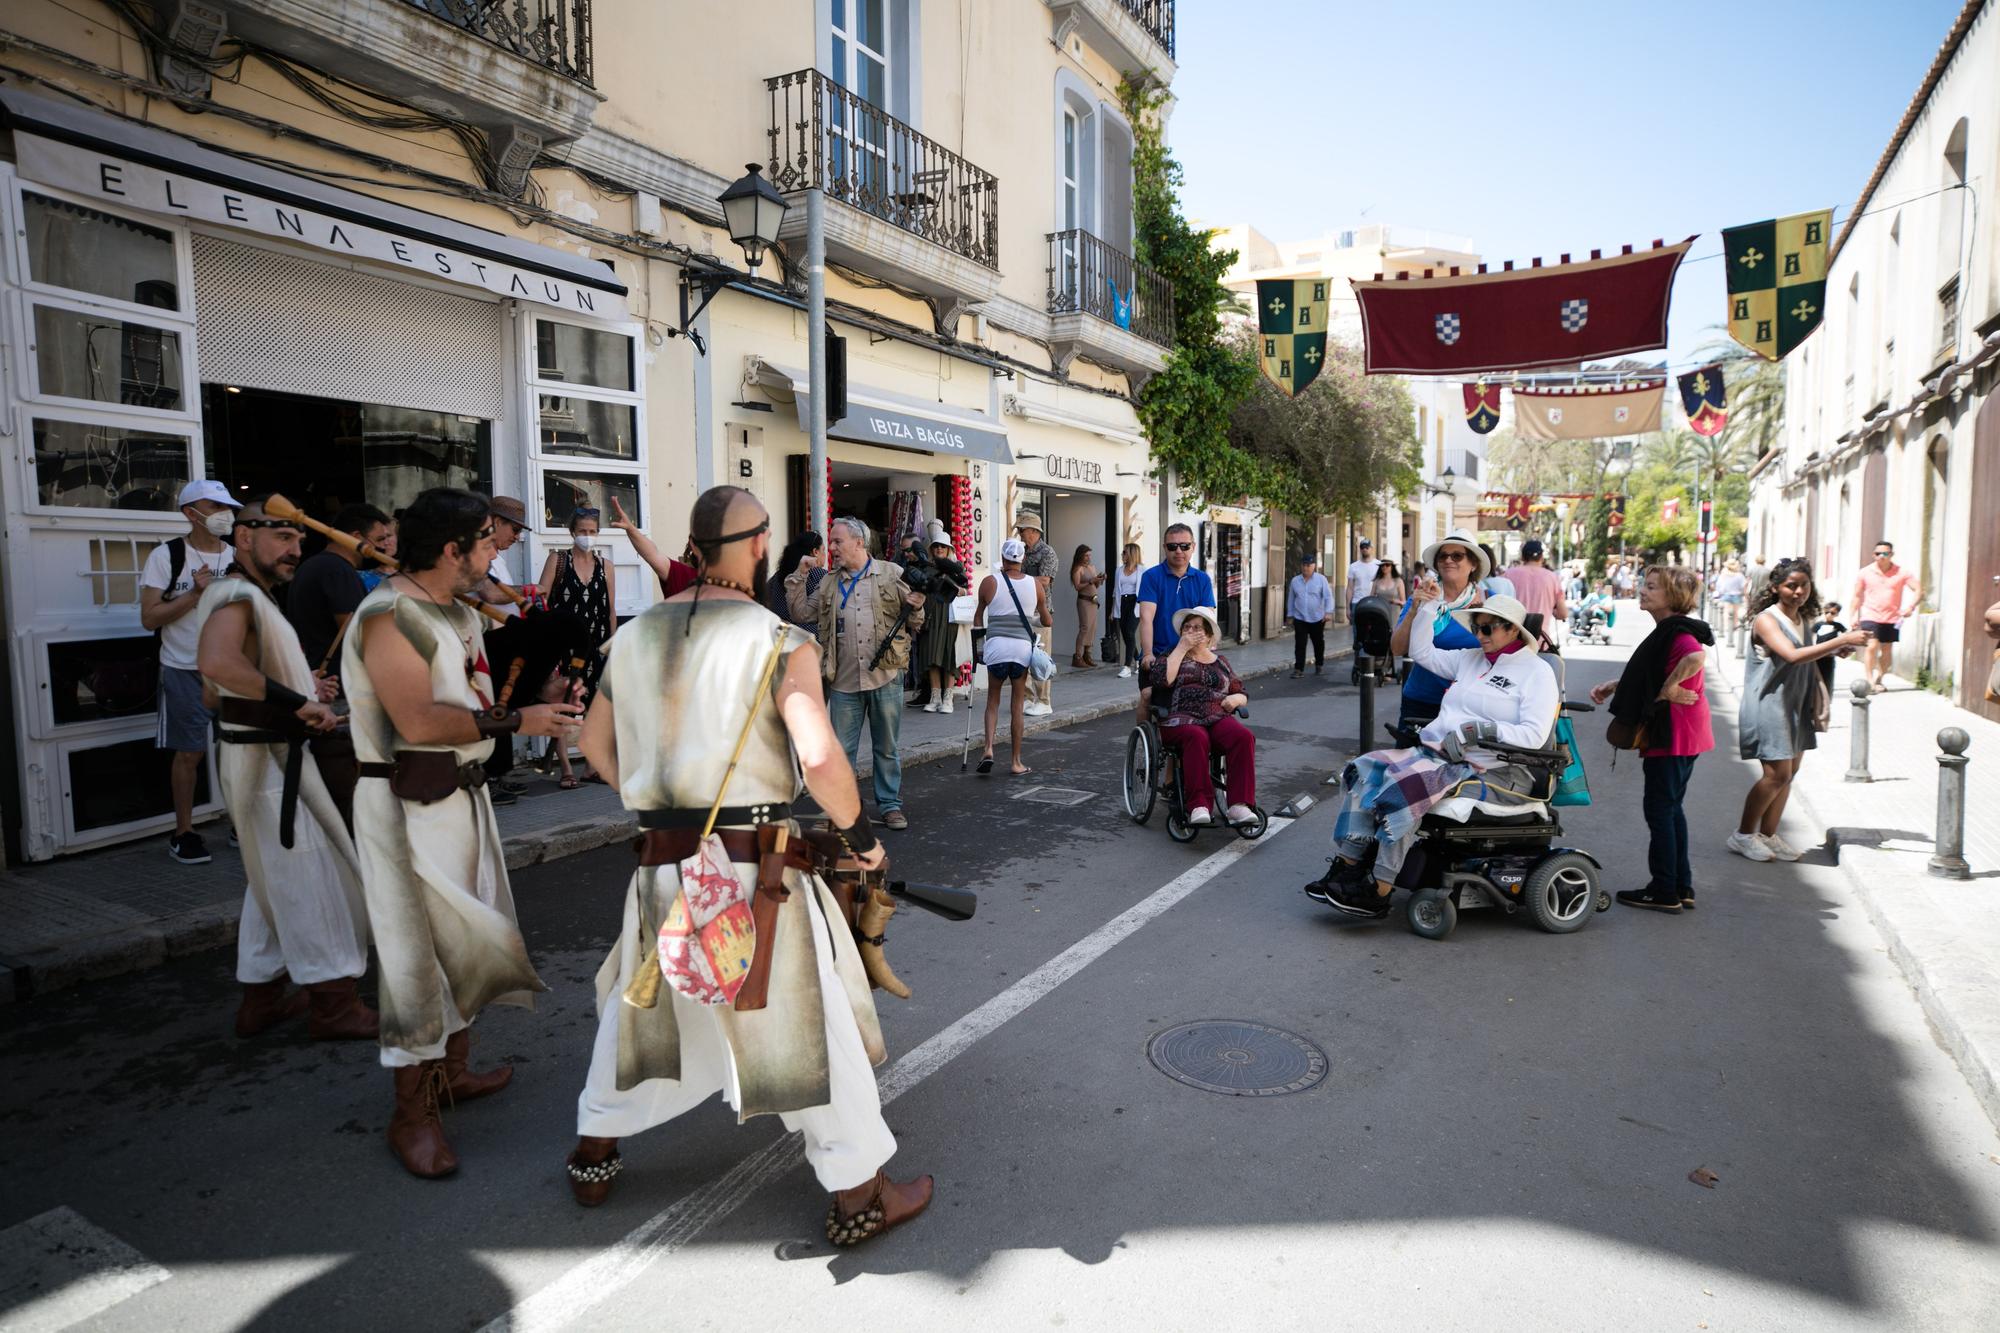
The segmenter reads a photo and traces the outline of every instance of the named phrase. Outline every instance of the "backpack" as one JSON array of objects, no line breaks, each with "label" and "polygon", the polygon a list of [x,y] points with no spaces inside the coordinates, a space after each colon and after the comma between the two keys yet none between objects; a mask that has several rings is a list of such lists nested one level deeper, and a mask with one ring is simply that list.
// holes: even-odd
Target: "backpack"
[{"label": "backpack", "polygon": [[[167,547],[169,558],[169,573],[167,589],[170,594],[185,567],[186,559],[186,538],[177,537],[169,540]],[[154,632],[156,655],[161,641],[163,630],[158,628]]]}]

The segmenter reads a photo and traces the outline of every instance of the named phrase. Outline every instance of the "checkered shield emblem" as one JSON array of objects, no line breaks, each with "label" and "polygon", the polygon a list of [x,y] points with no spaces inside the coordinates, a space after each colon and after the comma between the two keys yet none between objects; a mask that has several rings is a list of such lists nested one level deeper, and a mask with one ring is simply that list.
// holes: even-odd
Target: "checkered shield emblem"
[{"label": "checkered shield emblem", "polygon": [[1459,340],[1461,332],[1461,321],[1458,313],[1441,313],[1435,317],[1434,327],[1438,341],[1448,346],[1454,344]]},{"label": "checkered shield emblem", "polygon": [[1565,332],[1574,333],[1581,331],[1588,322],[1588,301],[1584,299],[1571,299],[1562,304],[1560,314],[1562,326]]}]

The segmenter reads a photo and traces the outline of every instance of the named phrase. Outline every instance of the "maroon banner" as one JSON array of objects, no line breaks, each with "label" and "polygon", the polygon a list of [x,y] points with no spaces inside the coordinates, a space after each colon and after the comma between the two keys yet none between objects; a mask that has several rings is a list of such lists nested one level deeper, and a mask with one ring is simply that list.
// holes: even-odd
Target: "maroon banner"
[{"label": "maroon banner", "polygon": [[1510,262],[1502,272],[1458,273],[1351,282],[1363,312],[1366,372],[1418,374],[1487,373],[1565,365],[1663,348],[1667,345],[1669,309],[1674,276],[1694,237],[1677,244],[1584,261],[1515,271]]},{"label": "maroon banner", "polygon": [[1497,384],[1467,384],[1463,386],[1463,398],[1468,425],[1476,434],[1489,434],[1500,421],[1501,386]]}]

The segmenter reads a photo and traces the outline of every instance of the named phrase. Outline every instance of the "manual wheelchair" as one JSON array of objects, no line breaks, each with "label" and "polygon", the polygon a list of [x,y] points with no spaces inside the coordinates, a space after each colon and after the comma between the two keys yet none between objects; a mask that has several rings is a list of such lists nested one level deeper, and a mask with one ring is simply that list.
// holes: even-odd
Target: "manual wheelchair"
[{"label": "manual wheelchair", "polygon": [[[1561,720],[1573,713],[1594,711],[1593,704],[1564,700],[1548,746],[1530,749],[1484,739],[1477,744],[1532,773],[1536,785],[1531,802],[1498,803],[1463,795],[1447,799],[1426,812],[1395,885],[1412,891],[1405,915],[1413,934],[1439,941],[1452,934],[1460,910],[1491,906],[1510,916],[1521,911],[1544,931],[1560,934],[1580,930],[1596,912],[1608,910],[1612,898],[1600,885],[1601,864],[1590,853],[1560,844],[1565,832],[1554,802],[1562,776],[1578,758],[1555,734],[1569,735]],[[1357,616],[1364,650],[1386,652],[1391,624],[1384,616]],[[1392,723],[1386,729],[1395,747],[1419,746],[1416,728],[1400,730]],[[1540,656],[1555,671],[1560,693],[1565,682],[1563,658],[1546,650]],[[1547,646],[1539,615],[1530,615],[1526,627],[1533,640]]]},{"label": "manual wheelchair", "polygon": [[[1135,725],[1128,737],[1122,781],[1124,811],[1136,824],[1146,824],[1159,798],[1167,798],[1166,829],[1175,842],[1191,842],[1204,829],[1232,830],[1246,840],[1259,838],[1269,829],[1268,815],[1259,805],[1251,804],[1252,820],[1231,824],[1226,818],[1228,783],[1224,758],[1219,749],[1210,751],[1211,783],[1218,794],[1211,825],[1191,824],[1180,777],[1180,753],[1162,740],[1161,727],[1170,710],[1156,702],[1150,703],[1146,720]],[[1237,709],[1236,717],[1247,720],[1248,708]]]}]

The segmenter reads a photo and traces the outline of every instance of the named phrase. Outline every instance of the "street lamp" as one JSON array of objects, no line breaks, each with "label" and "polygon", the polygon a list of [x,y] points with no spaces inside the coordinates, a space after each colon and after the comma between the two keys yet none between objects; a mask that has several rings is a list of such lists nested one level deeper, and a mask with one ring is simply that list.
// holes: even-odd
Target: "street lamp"
[{"label": "street lamp", "polygon": [[781,223],[790,205],[780,192],[762,176],[760,164],[748,163],[745,175],[726,188],[719,197],[730,236],[743,250],[746,264],[754,273],[761,265],[766,249],[776,241]]},{"label": "street lamp", "polygon": [[1453,493],[1455,488],[1455,471],[1448,465],[1442,473],[1439,479],[1442,484],[1423,483],[1424,488],[1427,493],[1434,496],[1448,495]]}]

